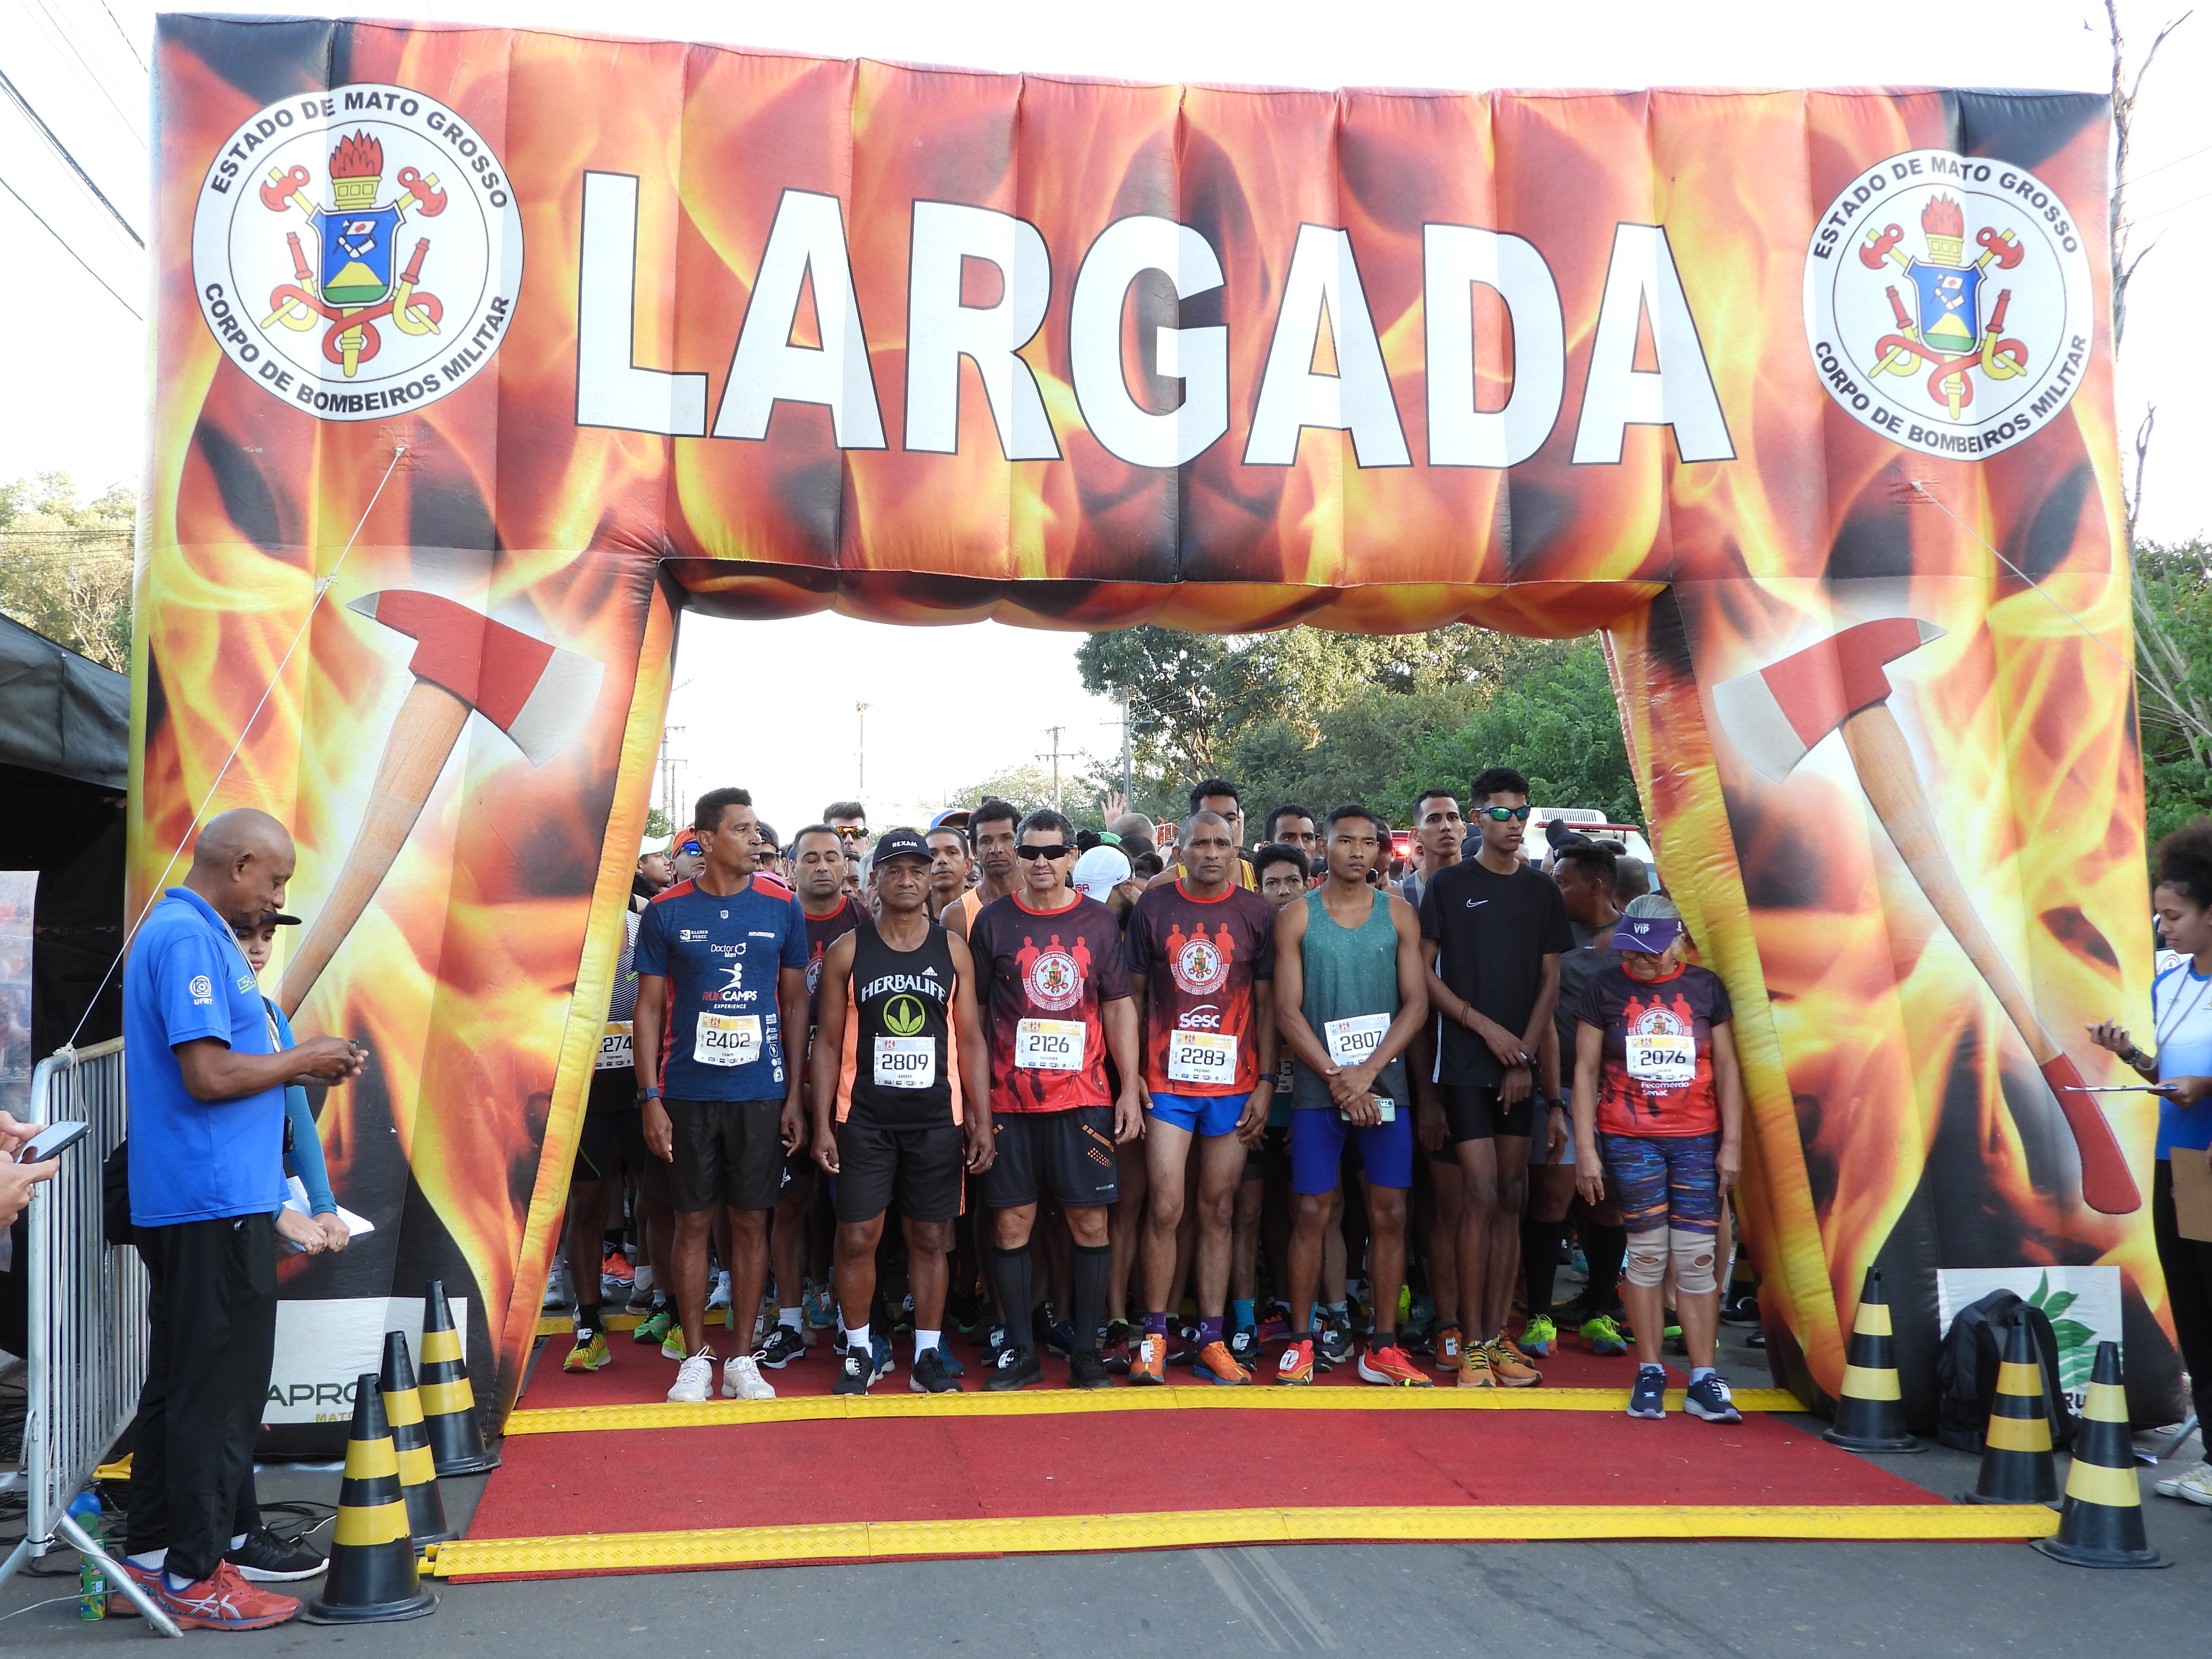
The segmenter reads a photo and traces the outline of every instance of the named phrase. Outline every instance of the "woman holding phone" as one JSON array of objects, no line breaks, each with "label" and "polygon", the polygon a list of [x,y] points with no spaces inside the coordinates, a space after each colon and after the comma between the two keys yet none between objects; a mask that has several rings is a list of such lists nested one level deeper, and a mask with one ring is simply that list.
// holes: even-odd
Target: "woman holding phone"
[{"label": "woman holding phone", "polygon": [[[2201,817],[2160,840],[2155,850],[2154,912],[2170,953],[2160,957],[2151,994],[2155,1049],[2146,1054],[2118,1022],[2108,1020],[2090,1028],[2091,1039],[2129,1065],[2162,1097],[2153,1182],[2152,1215],[2155,1246],[2168,1289],[2170,1309],[2200,1422],[2212,1423],[2212,1243],[2184,1237],[2178,1230],[2173,1171],[2181,1161],[2212,1162],[2212,819]],[[2188,1473],[2154,1483],[2157,1493],[2212,1507],[2212,1462],[2202,1462]]]}]

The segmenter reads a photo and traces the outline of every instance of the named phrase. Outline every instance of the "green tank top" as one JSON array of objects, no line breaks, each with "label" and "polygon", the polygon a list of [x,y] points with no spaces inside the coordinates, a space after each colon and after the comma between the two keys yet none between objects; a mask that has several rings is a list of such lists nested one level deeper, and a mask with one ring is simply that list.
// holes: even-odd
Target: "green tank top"
[{"label": "green tank top", "polygon": [[[1393,1020],[1401,1007],[1397,972],[1398,935],[1390,918],[1389,894],[1377,889],[1367,919],[1358,928],[1346,928],[1329,915],[1319,889],[1305,896],[1308,915],[1302,953],[1304,976],[1303,1016],[1324,1046],[1335,1054],[1328,1033],[1330,1024],[1379,1015]],[[1293,1070],[1292,1107],[1299,1111],[1334,1108],[1325,1081],[1300,1063]],[[1383,1067],[1375,1084],[1375,1091],[1410,1109],[1411,1097],[1402,1053]],[[1344,1034],[1362,1052],[1370,1049],[1381,1033],[1372,1027]]]}]

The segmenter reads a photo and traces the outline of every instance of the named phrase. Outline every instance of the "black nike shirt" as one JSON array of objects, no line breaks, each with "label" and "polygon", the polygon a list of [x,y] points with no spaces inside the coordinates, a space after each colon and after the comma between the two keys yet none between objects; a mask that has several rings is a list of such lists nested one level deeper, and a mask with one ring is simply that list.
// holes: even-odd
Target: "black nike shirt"
[{"label": "black nike shirt", "polygon": [[[1543,956],[1570,952],[1577,945],[1562,897],[1553,879],[1529,867],[1499,876],[1473,859],[1437,872],[1424,893],[1419,913],[1422,937],[1438,943],[1437,974],[1448,988],[1487,1018],[1516,1034],[1526,1032],[1539,994]],[[1453,1085],[1493,1087],[1502,1080],[1504,1068],[1480,1038],[1462,1024],[1440,1018],[1436,1081]]]}]

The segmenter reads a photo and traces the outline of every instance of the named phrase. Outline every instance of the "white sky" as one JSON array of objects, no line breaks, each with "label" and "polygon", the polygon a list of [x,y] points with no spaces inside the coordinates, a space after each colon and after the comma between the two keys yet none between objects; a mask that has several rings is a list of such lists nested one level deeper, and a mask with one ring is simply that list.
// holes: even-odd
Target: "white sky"
[{"label": "white sky", "polygon": [[[2104,90],[2110,78],[2101,7],[2077,0],[2011,0],[1952,15],[1922,0],[1840,0],[1830,4],[1591,0],[1562,9],[1486,0],[1374,0],[1356,9],[1306,0],[1182,0],[1164,13],[1021,0],[857,0],[793,8],[670,3],[616,12],[584,0],[414,0],[389,15],[721,40],[817,53],[1121,76],[1305,85],[1549,86],[1948,84]],[[905,630],[822,617],[805,623],[739,624],[691,618],[671,724],[686,726],[687,788],[742,778],[781,830],[793,827],[855,777],[854,701],[869,701],[870,796],[878,822],[1049,747],[1048,725],[1063,724],[1062,744],[1107,753],[1119,746],[1112,708],[1083,696],[1071,659],[1076,637],[996,627]],[[2183,538],[2212,527],[2212,471],[2186,458],[2212,451],[2212,410],[2193,341],[2212,264],[2212,153],[2197,102],[2212,80],[2212,10],[2187,22],[2164,51],[2137,114],[2133,211],[2158,244],[2135,284],[2119,383],[2124,434],[2155,404],[2159,423],[2143,526],[2153,538]],[[145,356],[140,325],[13,198],[0,195],[0,480],[58,467],[90,489],[137,481]],[[0,66],[141,234],[147,221],[146,81],[153,9],[138,0],[0,0]],[[145,259],[12,106],[0,108],[0,177],[135,308],[145,312]],[[713,743],[715,706],[788,707],[787,688],[818,676],[827,662],[839,687],[804,739]],[[928,705],[975,698],[978,665],[1000,667],[1020,714],[926,726]],[[2122,21],[2138,52],[2188,0],[2122,0]],[[210,11],[297,15],[303,6],[223,0]],[[984,725],[990,740],[945,736]]]}]

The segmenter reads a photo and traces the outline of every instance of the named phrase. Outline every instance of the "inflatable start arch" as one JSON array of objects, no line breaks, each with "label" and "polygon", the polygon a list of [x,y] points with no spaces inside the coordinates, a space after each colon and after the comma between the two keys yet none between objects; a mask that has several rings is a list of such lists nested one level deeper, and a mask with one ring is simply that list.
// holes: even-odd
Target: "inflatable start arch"
[{"label": "inflatable start arch", "polygon": [[2145,1205],[2154,1104],[2069,1091],[2112,1079],[2083,1023],[2143,1006],[2150,973],[2108,325],[2106,101],[2090,95],[1914,90],[1487,94],[1279,91],[994,75],[517,30],[179,17],[161,25],[155,398],[140,571],[134,870],[143,898],[244,732],[211,805],[259,805],[294,825],[301,854],[283,996],[300,1027],[362,1037],[376,1064],[323,1118],[338,1192],[380,1229],[343,1255],[293,1266],[288,1313],[464,1285],[481,1395],[503,1409],[528,1352],[607,995],[683,608],[764,618],[830,607],[884,622],[1406,632],[1462,621],[1537,635],[1603,630],[1664,874],[1735,997],[1751,1100],[1743,1213],[1781,1365],[1805,1394],[1834,1394],[1863,1270],[1886,1267],[1910,1379],[1931,1340],[1937,1267],[2117,1265],[2135,1386],[2147,1404],[2176,1389]]}]

